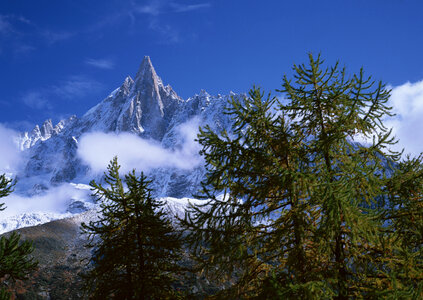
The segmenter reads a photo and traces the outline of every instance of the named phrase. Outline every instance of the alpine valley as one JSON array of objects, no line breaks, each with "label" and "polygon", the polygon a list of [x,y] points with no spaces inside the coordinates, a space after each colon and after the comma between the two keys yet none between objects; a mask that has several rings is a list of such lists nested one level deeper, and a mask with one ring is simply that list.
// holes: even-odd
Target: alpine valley
[{"label": "alpine valley", "polygon": [[214,130],[219,131],[226,130],[230,132],[231,119],[224,111],[230,97],[242,97],[242,95],[212,96],[203,90],[197,95],[186,100],[179,97],[169,84],[165,86],[153,67],[150,59],[147,55],[143,60],[134,80],[129,76],[125,79],[120,87],[111,92],[109,96],[88,111],[81,117],[73,116],[53,126],[52,120],[46,120],[41,126],[37,125],[31,132],[22,132],[16,140],[25,160],[24,168],[19,174],[10,174],[18,179],[15,194],[42,202],[43,196],[55,191],[60,191],[61,196],[56,211],[33,211],[0,219],[0,233],[27,226],[40,224],[55,219],[72,216],[94,208],[88,184],[92,179],[100,180],[107,164],[116,154],[120,160],[119,154],[103,145],[96,145],[98,152],[95,156],[110,152],[102,164],[100,170],[96,170],[81,154],[80,140],[89,141],[90,137],[101,135],[113,138],[133,136],[133,139],[141,141],[130,151],[137,156],[147,155],[147,160],[154,160],[143,170],[144,163],[130,165],[138,171],[144,171],[152,181],[156,197],[187,198],[198,192],[205,170],[199,154],[199,146],[194,140],[200,126],[208,125]]},{"label": "alpine valley", "polygon": [[[145,56],[134,79],[130,77],[125,78],[121,86],[110,93],[105,99],[89,110],[81,117],[73,116],[54,125],[51,120],[46,120],[41,126],[37,125],[31,132],[23,132],[15,139],[25,160],[23,169],[16,174],[7,174],[18,179],[15,191],[11,196],[28,201],[29,209],[32,201],[41,202],[48,197],[52,203],[49,210],[26,211],[17,215],[5,215],[8,209],[0,215],[0,233],[7,234],[16,229],[23,238],[33,240],[35,249],[34,256],[40,261],[40,268],[30,282],[23,282],[17,294],[21,299],[80,299],[79,289],[81,282],[77,275],[83,266],[81,259],[86,258],[89,254],[83,246],[87,241],[80,233],[80,224],[97,217],[97,205],[92,197],[89,182],[93,179],[100,182],[107,164],[114,156],[108,157],[102,170],[96,169],[91,160],[81,153],[83,145],[93,137],[99,136],[115,138],[124,137],[120,142],[130,139],[139,140],[138,147],[130,150],[137,156],[147,155],[147,162],[133,166],[137,172],[144,171],[152,182],[155,196],[165,202],[170,217],[183,216],[187,203],[200,201],[193,198],[200,188],[206,170],[199,154],[199,146],[194,140],[200,126],[210,126],[214,131],[231,130],[231,117],[224,111],[230,97],[245,97],[231,93],[226,96],[212,96],[204,91],[186,100],[182,99],[169,85],[165,85],[156,72],[149,57]],[[198,279],[188,284],[190,289],[205,291],[215,288]],[[107,146],[100,144],[99,152],[109,153]],[[4,198],[9,207],[8,198]]]}]

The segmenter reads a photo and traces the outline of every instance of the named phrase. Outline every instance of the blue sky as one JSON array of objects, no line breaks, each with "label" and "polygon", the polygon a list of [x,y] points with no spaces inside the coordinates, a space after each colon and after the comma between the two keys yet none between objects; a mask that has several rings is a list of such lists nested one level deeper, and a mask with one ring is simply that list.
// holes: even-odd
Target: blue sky
[{"label": "blue sky", "polygon": [[[362,65],[367,74],[396,88],[410,82],[407,90],[398,97],[411,94],[414,98],[422,97],[423,63],[422,55],[423,43],[423,1],[393,0],[318,1],[314,0],[281,1],[225,0],[154,0],[150,1],[94,0],[49,1],[45,0],[1,0],[0,6],[0,123],[12,129],[27,130],[49,118],[54,122],[73,114],[80,116],[121,84],[126,76],[135,74],[144,55],[149,55],[158,73],[166,84],[170,84],[179,95],[186,99],[203,89],[212,94],[233,92],[245,92],[255,83],[269,92],[279,88],[283,74],[291,75],[292,64],[306,62],[308,52],[319,53],[331,64],[338,60],[351,72],[357,72]],[[406,114],[415,106],[404,108]]]}]

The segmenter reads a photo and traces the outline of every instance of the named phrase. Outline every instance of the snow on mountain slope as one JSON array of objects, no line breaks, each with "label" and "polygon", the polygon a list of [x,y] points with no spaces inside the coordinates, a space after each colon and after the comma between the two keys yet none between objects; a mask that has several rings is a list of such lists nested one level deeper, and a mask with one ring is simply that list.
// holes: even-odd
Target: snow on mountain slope
[{"label": "snow on mountain slope", "polygon": [[61,213],[36,212],[31,213],[25,213],[10,217],[5,218],[0,220],[0,234],[2,234],[16,229],[34,226],[46,223],[51,221],[66,218],[74,215],[70,213],[59,214]]},{"label": "snow on mountain slope", "polygon": [[[21,134],[20,147],[26,151],[29,157],[24,172],[18,176],[23,180],[34,177],[39,178],[39,186],[59,185],[64,182],[76,181],[88,182],[90,174],[89,167],[78,156],[78,140],[86,133],[94,132],[115,133],[132,133],[144,139],[150,139],[160,144],[163,148],[173,150],[182,148],[187,136],[180,129],[185,123],[195,119],[197,127],[207,125],[216,130],[230,129],[230,117],[223,113],[229,97],[233,96],[240,97],[235,95],[213,97],[204,91],[185,101],[180,98],[169,85],[165,86],[152,65],[149,57],[145,57],[133,81],[129,75],[120,87],[80,118],[73,117],[68,120],[62,121],[54,127],[48,119],[40,129],[37,125],[31,133]],[[204,167],[199,167],[190,171],[182,170],[172,167],[167,168],[159,167],[148,174],[155,180],[157,195],[180,197],[190,196],[198,190],[200,182],[204,174]],[[197,135],[193,133],[192,140]]]},{"label": "snow on mountain slope", "polygon": [[[84,210],[73,213],[69,211],[64,213],[40,212],[25,213],[5,218],[0,220],[0,234],[11,231],[16,229],[40,225],[55,220],[67,218],[79,226],[83,222],[88,223],[97,219],[99,212],[99,207],[98,205],[88,201],[79,201],[85,205]],[[167,212],[170,219],[176,221],[176,217],[184,218],[185,212],[187,208],[190,204],[198,204],[203,201],[190,198],[181,198],[181,199],[169,197],[159,198],[159,200],[165,204],[164,209]]]},{"label": "snow on mountain slope", "polygon": [[[39,225],[53,220],[67,218],[88,210],[95,209],[96,205],[91,196],[91,187],[84,184],[75,184],[71,183],[59,187],[41,191],[35,195],[27,197],[14,193],[7,197],[0,200],[5,202],[7,209],[0,214],[0,234],[9,231],[20,228]],[[21,213],[15,214],[19,211],[24,211]]]},{"label": "snow on mountain slope", "polygon": [[76,118],[75,116],[71,116],[68,120],[62,120],[57,124],[53,127],[51,119],[46,120],[43,124],[41,128],[37,125],[35,127],[30,133],[28,132],[21,133],[17,140],[20,150],[28,149],[35,145],[39,141],[44,141],[50,138],[55,135],[59,134],[63,129],[66,126]]},{"label": "snow on mountain slope", "polygon": [[[86,112],[82,117],[73,116],[53,126],[51,119],[46,121],[41,127],[37,125],[31,132],[22,133],[18,138],[17,142],[27,160],[24,170],[17,175],[18,183],[15,193],[28,196],[44,193],[53,187],[58,187],[69,182],[78,182],[86,184],[92,179],[101,180],[101,174],[93,174],[89,164],[81,158],[78,152],[78,146],[82,137],[95,132],[119,134],[128,133],[154,143],[167,151],[161,153],[178,153],[178,155],[197,155],[200,147],[194,142],[199,126],[209,125],[213,130],[230,132],[231,117],[224,113],[229,97],[244,97],[244,95],[210,96],[205,90],[186,100],[180,98],[170,85],[164,85],[162,80],[157,74],[148,56],[145,56],[134,79],[126,77],[121,86],[113,91],[109,96]],[[201,163],[192,168],[178,168],[178,164],[160,165],[147,171],[148,177],[153,180],[153,186],[156,197],[177,197],[171,199],[190,197],[198,192],[205,173],[205,167]],[[64,217],[89,209],[84,205],[91,202],[88,196],[86,200],[68,207],[59,214],[28,212],[0,222],[0,229],[4,230],[43,223],[47,220]],[[183,205],[172,204],[171,207],[182,207]],[[176,200],[171,203],[178,203],[183,200]],[[195,160],[200,159],[199,155]]]}]

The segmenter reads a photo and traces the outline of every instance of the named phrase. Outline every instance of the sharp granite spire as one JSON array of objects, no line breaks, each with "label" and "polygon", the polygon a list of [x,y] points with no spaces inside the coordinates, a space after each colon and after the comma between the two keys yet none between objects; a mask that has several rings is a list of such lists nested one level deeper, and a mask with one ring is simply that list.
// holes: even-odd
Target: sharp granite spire
[{"label": "sharp granite spire", "polygon": [[[126,77],[122,84],[112,92],[102,101],[88,111],[80,119],[74,116],[57,124],[53,129],[53,123],[49,119],[41,126],[37,126],[33,131],[24,133],[20,138],[19,142],[22,150],[26,151],[26,156],[28,160],[20,177],[25,178],[28,186],[35,182],[34,191],[41,185],[46,187],[76,180],[86,181],[87,176],[91,176],[89,168],[78,155],[78,143],[84,134],[96,132],[120,134],[121,133],[131,133],[145,139],[152,140],[160,144],[165,148],[183,155],[188,138],[197,128],[197,119],[202,125],[208,124],[217,131],[229,130],[230,119],[225,112],[224,108],[227,102],[221,96],[213,97],[204,92],[185,101],[180,98],[169,85],[165,86],[153,67],[150,57],[145,56],[135,77]],[[152,177],[157,183],[155,189],[159,195],[178,196],[187,196],[199,190],[199,184],[205,171],[201,168],[195,171],[184,168],[180,169],[170,166],[152,171]]]},{"label": "sharp granite spire", "polygon": [[121,87],[112,92],[108,97],[87,112],[80,120],[81,125],[81,132],[93,131],[120,132],[130,132],[150,138],[161,140],[177,107],[183,100],[172,90],[170,86],[165,87],[156,72],[149,57],[145,56],[133,81],[129,75],[124,81]]},{"label": "sharp granite spire", "polygon": [[141,126],[145,129],[144,134],[149,137],[159,140],[162,138],[166,130],[169,121],[176,107],[182,100],[171,88],[170,86],[164,86],[162,80],[157,74],[153,66],[149,56],[145,56],[135,77],[133,95],[135,97],[131,110],[135,110],[139,113]]},{"label": "sharp granite spire", "polygon": [[162,118],[164,115],[164,106],[161,95],[160,90],[164,88],[161,80],[158,76],[152,64],[149,56],[145,56],[143,60],[135,78],[135,89],[141,92],[141,110],[144,112],[152,112],[156,113],[157,109]]},{"label": "sharp granite spire", "polygon": [[142,82],[142,81],[162,83],[161,79],[158,76],[152,64],[151,60],[149,56],[144,56],[138,71],[135,78],[135,82]]}]

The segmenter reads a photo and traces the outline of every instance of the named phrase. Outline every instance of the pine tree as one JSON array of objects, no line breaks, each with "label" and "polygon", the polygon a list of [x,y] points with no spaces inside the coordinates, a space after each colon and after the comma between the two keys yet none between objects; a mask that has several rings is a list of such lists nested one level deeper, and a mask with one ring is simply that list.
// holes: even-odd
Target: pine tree
[{"label": "pine tree", "polygon": [[[32,241],[20,241],[20,235],[14,232],[7,237],[3,235],[0,239],[0,299],[8,299],[12,296],[9,291],[8,284],[16,280],[22,280],[27,279],[28,275],[37,268],[38,263],[30,256],[33,251]],[[15,183],[3,174],[0,177],[0,198],[8,196],[13,190]],[[0,203],[0,211],[5,209],[4,204]]]},{"label": "pine tree", "polygon": [[[305,189],[309,174],[301,173],[303,167],[300,159],[304,154],[299,146],[303,143],[303,136],[293,136],[289,131],[284,117],[271,112],[277,99],[269,96],[265,100],[259,89],[253,89],[242,103],[232,98],[231,109],[228,113],[233,115],[235,136],[231,137],[224,131],[220,136],[208,127],[201,131],[199,141],[204,147],[202,152],[207,163],[208,177],[204,185],[204,198],[213,200],[200,207],[195,207],[182,223],[189,230],[188,240],[192,244],[198,261],[208,276],[215,279],[222,279],[228,282],[237,277],[237,283],[231,288],[223,291],[218,297],[244,297],[258,295],[260,290],[271,291],[260,287],[262,282],[269,279],[271,272],[277,270],[276,266],[284,266],[283,274],[278,272],[277,277],[283,276],[287,286],[292,285],[299,289],[304,289],[305,285],[315,283],[317,279],[313,270],[319,266],[313,263],[317,248],[311,241],[310,237],[315,229],[316,209],[303,201],[308,197],[306,193],[301,195],[296,193],[297,185]],[[223,199],[217,199],[213,192],[224,192]],[[306,297],[307,291],[303,290],[297,294]]]},{"label": "pine tree", "polygon": [[394,291],[395,298],[410,299],[423,299],[423,154],[414,158],[408,157],[397,164],[394,174],[390,177],[386,186],[387,194],[385,209],[381,217],[385,224],[384,228],[383,241],[384,248],[383,251],[387,253],[387,258],[383,261],[386,271],[379,276],[379,280],[389,281],[391,284],[388,288],[387,292]]},{"label": "pine tree", "polygon": [[83,232],[90,236],[90,243],[86,246],[92,249],[92,256],[89,262],[89,269],[83,276],[86,280],[86,286],[90,299],[165,299],[178,296],[171,284],[175,281],[175,276],[180,270],[178,263],[181,253],[181,243],[180,234],[174,229],[163,208],[163,203],[156,200],[151,196],[150,182],[142,172],[140,176],[135,176],[135,170],[125,176],[123,181],[120,177],[117,158],[114,158],[108,166],[108,171],[105,175],[105,181],[109,188],[92,181],[91,185],[98,200],[101,208],[98,220],[92,221],[88,224],[82,224]]},{"label": "pine tree", "polygon": [[[309,55],[309,65],[293,65],[294,80],[284,77],[281,90],[282,96],[278,98],[266,97],[258,88],[253,88],[243,102],[233,99],[228,112],[234,120],[232,136],[225,132],[217,133],[206,127],[201,130],[198,138],[207,167],[207,178],[204,182],[202,198],[212,199],[200,207],[192,207],[182,224],[190,231],[188,238],[199,265],[206,274],[234,281],[217,297],[266,298],[276,297],[300,299],[325,298],[345,299],[353,297],[371,297],[376,288],[389,286],[389,280],[380,282],[379,277],[387,271],[385,253],[380,253],[383,225],[380,216],[382,210],[381,199],[385,199],[389,165],[398,160],[400,154],[389,151],[388,147],[395,142],[390,131],[383,125],[382,118],[392,115],[387,104],[390,92],[381,82],[376,84],[360,70],[359,74],[347,77],[346,70],[337,64],[331,68],[323,68],[323,60]],[[354,141],[360,135],[369,138],[373,141],[365,146]],[[223,192],[223,199],[215,196]]]}]

